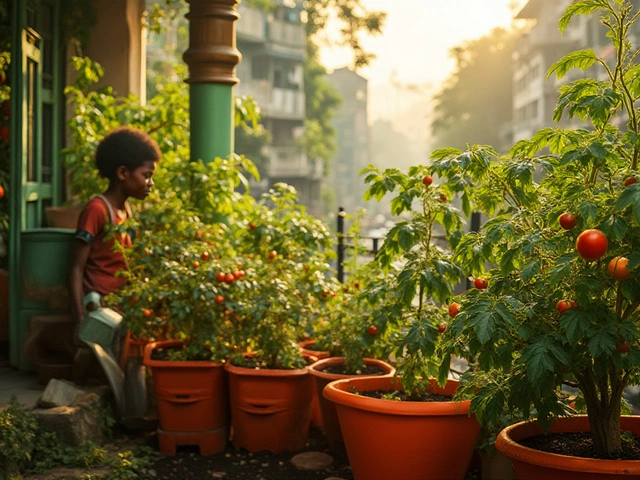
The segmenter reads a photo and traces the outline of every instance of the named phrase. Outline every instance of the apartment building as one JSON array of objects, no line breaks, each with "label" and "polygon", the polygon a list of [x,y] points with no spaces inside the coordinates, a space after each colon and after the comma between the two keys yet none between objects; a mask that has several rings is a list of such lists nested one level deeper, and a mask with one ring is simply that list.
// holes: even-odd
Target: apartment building
[{"label": "apartment building", "polygon": [[320,214],[320,191],[323,171],[321,162],[309,159],[299,145],[298,139],[303,135],[305,115],[305,99],[303,77],[303,67],[306,39],[304,26],[301,21],[302,2],[279,0],[277,7],[267,12],[240,2],[238,9],[241,17],[237,24],[237,46],[244,57],[236,72],[241,82],[235,87],[235,95],[251,95],[260,107],[265,128],[271,133],[272,141],[268,148],[269,165],[267,169],[267,178],[255,187],[262,191],[277,182],[285,182],[295,187],[302,203],[314,214]]},{"label": "apartment building", "polygon": [[337,69],[326,77],[342,98],[342,103],[336,111],[333,121],[333,125],[337,132],[337,153],[330,166],[329,183],[334,190],[337,205],[352,213],[364,205],[364,195],[365,185],[363,180],[359,175],[360,170],[370,164],[368,112],[368,80],[348,68],[344,67]]}]

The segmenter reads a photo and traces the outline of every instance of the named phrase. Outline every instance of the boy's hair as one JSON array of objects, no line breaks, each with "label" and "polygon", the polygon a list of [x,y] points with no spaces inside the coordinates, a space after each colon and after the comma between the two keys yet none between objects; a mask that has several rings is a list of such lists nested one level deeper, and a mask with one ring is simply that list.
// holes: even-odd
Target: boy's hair
[{"label": "boy's hair", "polygon": [[161,153],[157,144],[147,133],[140,130],[129,127],[121,127],[112,131],[99,142],[96,152],[96,165],[101,176],[111,180],[115,180],[118,167],[125,166],[130,172],[140,167],[148,160],[159,161],[161,157]]}]

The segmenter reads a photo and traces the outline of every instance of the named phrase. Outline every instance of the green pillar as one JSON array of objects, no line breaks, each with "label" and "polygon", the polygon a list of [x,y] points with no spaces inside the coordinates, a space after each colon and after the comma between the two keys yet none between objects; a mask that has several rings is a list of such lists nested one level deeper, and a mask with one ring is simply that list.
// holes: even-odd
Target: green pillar
[{"label": "green pillar", "polygon": [[232,153],[234,145],[233,110],[233,93],[232,86],[214,83],[191,83],[190,88],[190,117],[191,129],[190,136],[191,160],[201,160],[208,162],[217,157],[225,157]]},{"label": "green pillar", "polygon": [[233,150],[233,132],[234,110],[233,85],[239,83],[234,71],[240,61],[242,56],[236,47],[236,36],[235,23],[238,19],[237,6],[239,0],[187,0],[191,8],[187,16],[189,23],[189,48],[184,54],[185,63],[189,66],[190,76],[187,81],[190,85],[190,119],[191,129],[190,136],[191,160],[211,161],[217,157],[227,157]]}]

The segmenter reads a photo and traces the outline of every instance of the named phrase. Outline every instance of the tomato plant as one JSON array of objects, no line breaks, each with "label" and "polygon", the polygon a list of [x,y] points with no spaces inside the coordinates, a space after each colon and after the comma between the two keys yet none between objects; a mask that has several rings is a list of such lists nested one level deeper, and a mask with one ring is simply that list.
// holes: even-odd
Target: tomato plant
[{"label": "tomato plant", "polygon": [[[579,15],[590,15],[606,29],[613,53],[610,62],[591,49],[572,52],[557,61],[547,73],[560,79],[577,67],[585,71],[584,77],[562,82],[553,118],[562,124],[535,132],[532,137],[519,140],[503,155],[488,145],[472,145],[464,151],[447,147],[433,152],[431,170],[443,182],[441,186],[460,197],[466,215],[479,211],[489,218],[479,231],[465,234],[454,247],[453,256],[471,276],[488,278],[492,288],[485,291],[471,290],[461,297],[461,312],[449,322],[444,338],[443,353],[470,359],[470,368],[463,376],[462,394],[476,395],[470,406],[485,423],[499,422],[503,412],[518,413],[528,419],[534,416],[543,429],[551,426],[555,418],[574,413],[565,384],[580,389],[590,422],[595,455],[606,458],[621,447],[620,414],[623,409],[622,391],[640,374],[640,357],[633,347],[640,337],[639,316],[640,281],[634,274],[640,264],[640,185],[627,178],[636,176],[640,166],[640,145],[634,140],[640,133],[640,119],[635,105],[640,89],[628,86],[637,69],[628,35],[636,26],[638,6],[631,2],[608,0],[594,2],[582,0],[569,3],[559,23],[562,31]],[[612,258],[624,256],[629,262],[618,271],[615,260],[609,277],[607,267]],[[590,79],[588,67],[598,65],[607,72],[601,77]],[[626,276],[625,267],[631,275],[619,283],[614,276],[619,272]],[[566,212],[577,216],[575,225],[566,218]],[[445,383],[447,371],[443,366],[439,382]],[[575,121],[586,128],[571,128]]]}]

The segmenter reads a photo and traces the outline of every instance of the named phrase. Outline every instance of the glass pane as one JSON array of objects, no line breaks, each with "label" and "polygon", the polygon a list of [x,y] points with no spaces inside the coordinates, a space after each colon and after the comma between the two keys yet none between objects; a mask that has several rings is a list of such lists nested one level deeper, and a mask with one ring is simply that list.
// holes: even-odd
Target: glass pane
[{"label": "glass pane", "polygon": [[36,86],[37,74],[37,64],[28,58],[27,71],[27,153],[27,181],[37,181],[36,144],[37,138],[36,125],[36,120],[37,90]]},{"label": "glass pane", "polygon": [[42,139],[42,177],[41,181],[44,183],[51,183],[53,159],[52,161],[52,138],[53,134],[52,129],[52,123],[53,109],[52,104],[44,103],[42,113],[43,116],[42,121],[42,128],[43,132]]}]

